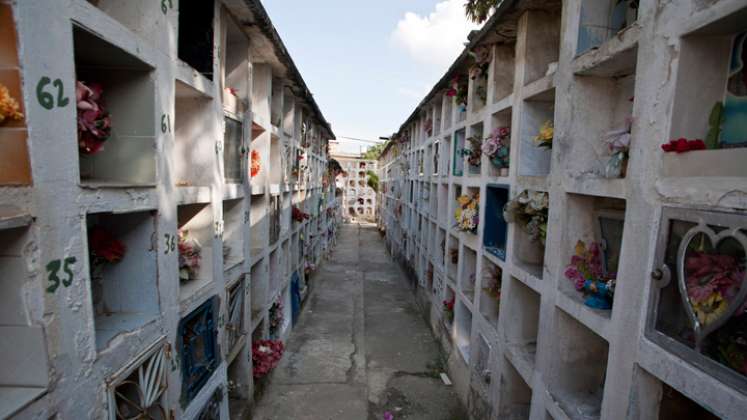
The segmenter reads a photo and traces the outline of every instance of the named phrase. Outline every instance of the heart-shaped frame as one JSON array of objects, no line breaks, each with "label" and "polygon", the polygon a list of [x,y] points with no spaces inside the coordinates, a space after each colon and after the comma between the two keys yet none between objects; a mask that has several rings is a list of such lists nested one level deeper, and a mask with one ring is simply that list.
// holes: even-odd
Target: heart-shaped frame
[{"label": "heart-shaped frame", "polygon": [[694,330],[696,351],[700,351],[703,340],[713,332],[717,330],[727,322],[742,305],[747,297],[747,272],[743,273],[742,282],[736,296],[729,304],[726,310],[720,317],[706,325],[701,324],[694,310],[688,294],[685,273],[685,260],[690,242],[700,234],[705,235],[710,241],[713,248],[717,249],[719,244],[726,239],[735,239],[742,247],[743,251],[747,254],[747,236],[741,233],[739,228],[726,229],[718,233],[714,232],[708,225],[701,221],[698,225],[689,230],[683,237],[678,248],[677,259],[678,287],[684,308]]}]

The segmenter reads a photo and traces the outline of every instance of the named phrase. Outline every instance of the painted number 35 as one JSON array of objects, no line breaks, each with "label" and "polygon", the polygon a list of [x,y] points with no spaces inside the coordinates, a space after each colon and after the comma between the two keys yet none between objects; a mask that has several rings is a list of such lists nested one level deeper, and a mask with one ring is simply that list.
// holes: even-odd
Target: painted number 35
[{"label": "painted number 35", "polygon": [[74,274],[72,270],[72,267],[77,261],[75,257],[69,257],[59,261],[59,259],[51,261],[45,266],[48,273],[48,278],[49,284],[46,291],[53,294],[59,287],[61,283],[66,288],[71,285],[74,279]]}]

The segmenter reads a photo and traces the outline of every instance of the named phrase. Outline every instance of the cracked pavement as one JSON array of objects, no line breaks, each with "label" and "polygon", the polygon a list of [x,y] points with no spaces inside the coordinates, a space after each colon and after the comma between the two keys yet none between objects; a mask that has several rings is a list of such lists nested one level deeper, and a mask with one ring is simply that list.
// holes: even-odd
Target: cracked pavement
[{"label": "cracked pavement", "polygon": [[373,225],[348,224],[340,227],[338,242],[329,260],[323,262],[312,280],[312,292],[291,335],[282,361],[272,374],[251,418],[258,420],[382,419],[387,410],[395,419],[452,420],[469,418],[453,389],[443,384],[438,376],[442,370],[442,355],[438,344],[418,309],[404,274],[386,252],[384,243]]}]

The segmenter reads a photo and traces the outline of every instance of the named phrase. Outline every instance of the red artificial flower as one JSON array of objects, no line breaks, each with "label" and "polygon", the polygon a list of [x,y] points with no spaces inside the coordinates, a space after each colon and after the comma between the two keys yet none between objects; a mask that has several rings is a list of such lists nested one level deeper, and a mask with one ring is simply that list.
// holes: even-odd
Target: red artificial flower
[{"label": "red artificial flower", "polygon": [[89,247],[92,253],[96,257],[101,258],[110,263],[117,263],[125,256],[126,248],[124,244],[113,236],[109,231],[99,226],[94,226],[89,233]]},{"label": "red artificial flower", "polygon": [[257,150],[252,150],[251,153],[251,166],[250,173],[251,177],[255,177],[260,171],[261,166],[260,161],[260,156]]},{"label": "red artificial flower", "polygon": [[692,140],[688,140],[684,138],[677,139],[669,140],[669,143],[664,144],[660,147],[666,152],[672,152],[683,153],[688,151],[699,150],[705,150],[706,146],[703,140],[699,139]]}]

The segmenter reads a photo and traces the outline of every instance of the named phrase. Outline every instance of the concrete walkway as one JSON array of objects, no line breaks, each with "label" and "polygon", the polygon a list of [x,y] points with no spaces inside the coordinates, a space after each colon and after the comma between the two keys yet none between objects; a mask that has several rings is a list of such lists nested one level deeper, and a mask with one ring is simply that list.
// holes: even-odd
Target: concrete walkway
[{"label": "concrete walkway", "polygon": [[387,253],[383,242],[374,226],[341,225],[337,245],[330,260],[323,263],[313,279],[314,289],[287,344],[286,354],[269,379],[269,383],[255,409],[252,418],[258,420],[328,420],[380,420],[388,410],[397,419],[457,420],[468,419],[452,388],[444,385],[438,375],[442,370],[442,358],[438,345],[418,310],[403,273]]}]

